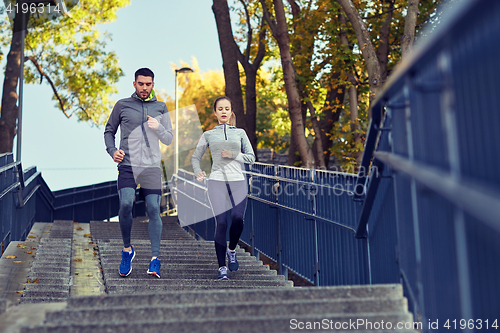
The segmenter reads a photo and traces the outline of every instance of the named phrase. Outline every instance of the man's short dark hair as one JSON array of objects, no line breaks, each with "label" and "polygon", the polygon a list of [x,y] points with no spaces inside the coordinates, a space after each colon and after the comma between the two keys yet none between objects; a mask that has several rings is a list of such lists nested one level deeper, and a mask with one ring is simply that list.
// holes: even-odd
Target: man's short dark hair
[{"label": "man's short dark hair", "polygon": [[135,73],[135,80],[136,82],[139,75],[140,75],[148,77],[152,77],[153,82],[154,80],[154,73],[148,68],[139,68]]}]

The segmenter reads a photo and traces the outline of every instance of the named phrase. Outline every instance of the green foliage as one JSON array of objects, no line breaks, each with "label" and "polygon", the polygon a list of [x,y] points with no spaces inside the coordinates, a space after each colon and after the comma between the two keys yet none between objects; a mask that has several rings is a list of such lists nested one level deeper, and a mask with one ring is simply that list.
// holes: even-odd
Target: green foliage
[{"label": "green foliage", "polygon": [[[40,83],[51,80],[57,93],[53,97],[58,108],[62,109],[67,116],[76,115],[79,120],[90,121],[95,124],[103,124],[109,116],[113,103],[108,97],[117,91],[114,85],[123,74],[119,66],[116,54],[106,50],[106,42],[112,39],[108,33],[100,33],[97,25],[107,23],[116,19],[116,11],[129,4],[130,0],[88,0],[80,1],[78,5],[72,8],[68,15],[62,16],[55,20],[49,21],[42,25],[30,28],[25,40],[25,52],[27,61],[25,65],[25,82],[30,83]],[[3,46],[9,45],[12,32],[12,21],[8,29],[5,23],[0,26],[1,31],[0,40]]]},{"label": "green foliage", "polygon": [[257,134],[259,138],[257,145],[258,148],[271,148],[279,153],[283,153],[288,149],[289,145],[291,129],[291,123],[288,112],[287,101],[286,94],[282,85],[282,71],[280,66],[271,67],[271,73],[264,70],[259,71],[257,83]]}]

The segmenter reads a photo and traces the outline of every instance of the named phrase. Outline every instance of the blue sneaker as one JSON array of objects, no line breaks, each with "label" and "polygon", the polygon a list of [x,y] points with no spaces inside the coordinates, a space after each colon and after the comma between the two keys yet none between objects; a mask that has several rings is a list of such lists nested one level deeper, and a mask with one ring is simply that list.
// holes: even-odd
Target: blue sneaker
[{"label": "blue sneaker", "polygon": [[226,254],[228,261],[228,267],[230,272],[234,272],[238,270],[239,266],[239,264],[236,258],[236,252],[235,250],[231,251],[232,250],[227,249]]},{"label": "blue sneaker", "polygon": [[218,271],[218,280],[227,280],[229,279],[228,274],[228,268],[225,266],[221,267],[220,267]]},{"label": "blue sneaker", "polygon": [[160,269],[161,265],[160,260],[156,258],[157,259],[154,259],[150,262],[149,267],[147,273],[148,275],[152,275],[158,277],[156,278],[160,278]]},{"label": "blue sneaker", "polygon": [[129,276],[132,270],[131,263],[135,256],[135,251],[133,247],[132,248],[131,246],[132,250],[131,252],[127,252],[122,250],[122,260],[119,269],[119,274],[123,277]]}]

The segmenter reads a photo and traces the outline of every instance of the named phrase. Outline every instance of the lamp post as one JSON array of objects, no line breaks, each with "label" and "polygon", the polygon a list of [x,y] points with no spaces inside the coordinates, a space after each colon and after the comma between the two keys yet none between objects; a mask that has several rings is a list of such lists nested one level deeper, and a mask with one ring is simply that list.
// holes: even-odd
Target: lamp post
[{"label": "lamp post", "polygon": [[178,118],[179,120],[178,103],[178,83],[177,74],[180,73],[190,73],[194,72],[191,68],[187,67],[183,67],[183,68],[175,70],[175,133],[174,160],[175,158],[174,165],[174,174],[178,174],[179,164],[179,160],[178,156],[179,152],[179,125]]}]

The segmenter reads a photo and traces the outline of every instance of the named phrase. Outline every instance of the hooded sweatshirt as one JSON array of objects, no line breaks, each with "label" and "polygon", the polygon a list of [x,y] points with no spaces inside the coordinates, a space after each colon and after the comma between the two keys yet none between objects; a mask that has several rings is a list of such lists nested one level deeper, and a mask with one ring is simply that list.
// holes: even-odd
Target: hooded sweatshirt
[{"label": "hooded sweatshirt", "polygon": [[[157,100],[153,90],[149,97],[144,100],[138,97],[135,92],[131,97],[119,100],[115,105],[107,122],[104,133],[104,140],[108,154],[112,157],[114,153],[118,150],[115,145],[115,135],[120,125],[120,147],[125,153],[124,159],[120,162],[119,166],[126,165],[144,167],[160,167],[161,159],[160,149],[158,139],[167,146],[171,143],[173,138],[171,120],[165,103],[161,102]],[[156,119],[159,123],[158,129],[154,130],[150,128],[147,123],[147,117],[148,115]]]},{"label": "hooded sweatshirt", "polygon": [[[242,166],[244,163],[251,164],[255,163],[255,155],[250,142],[244,130],[227,124],[221,124],[210,130],[203,133],[193,154],[192,159],[192,164],[195,176],[201,172],[200,163],[201,159],[207,148],[210,148],[213,163],[209,179],[223,181],[236,181],[245,179]],[[233,158],[221,158],[222,149],[231,150]]]}]

